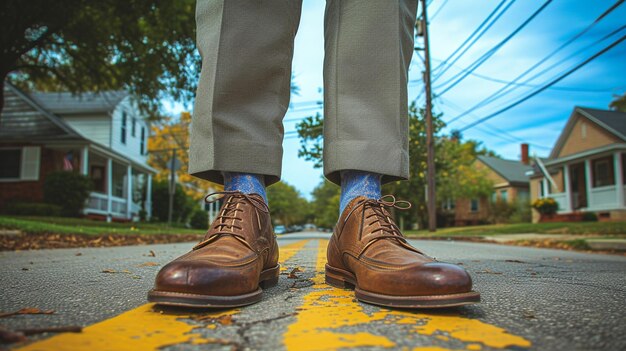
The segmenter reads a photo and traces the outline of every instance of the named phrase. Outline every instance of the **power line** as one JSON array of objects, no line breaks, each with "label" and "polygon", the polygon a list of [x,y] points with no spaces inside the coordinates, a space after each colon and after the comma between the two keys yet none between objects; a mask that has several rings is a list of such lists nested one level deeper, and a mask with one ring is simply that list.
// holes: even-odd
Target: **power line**
[{"label": "power line", "polygon": [[[506,0],[502,0],[480,25],[468,36],[462,44],[458,47],[439,65],[433,71],[436,72],[443,68],[443,71],[437,73],[434,78],[435,81],[448,70],[453,64],[457,62],[459,58],[473,46],[478,39],[488,31],[493,25],[510,7],[514,3],[511,1],[499,14],[498,11],[506,2]],[[465,48],[446,68],[446,65],[450,59],[456,55],[464,46]],[[497,14],[497,16],[490,22],[491,18]],[[486,24],[487,26],[483,31],[483,28]],[[472,43],[469,43],[471,39]],[[466,48],[466,44],[468,44]]]},{"label": "power line", "polygon": [[469,124],[460,129],[459,131],[463,131],[471,128],[502,113],[507,111],[516,106],[524,102],[542,92],[551,86],[557,83],[570,75],[596,58],[600,56],[619,44],[626,39],[626,34],[611,44],[587,59],[566,72],[557,78],[553,80],[541,88],[511,104],[491,114]]},{"label": "power line", "polygon": [[479,67],[485,62],[492,56],[503,46],[511,39],[516,35],[544,10],[553,0],[548,0],[528,18],[520,25],[510,34],[486,53],[479,58],[470,65],[468,72],[463,73],[460,77],[456,78],[456,76],[441,84],[440,86],[444,86],[453,80],[456,80],[449,85],[442,91],[438,95],[442,95],[454,87],[469,75],[469,72],[473,71]]},{"label": "power line", "polygon": [[430,21],[433,21],[437,15],[438,15],[448,2],[448,0],[444,0],[442,4],[430,18]]},{"label": "power line", "polygon": [[[455,117],[448,122],[451,123],[461,118],[471,112],[507,94],[516,89],[516,88],[509,89],[506,93],[501,93],[511,86],[529,86],[525,83],[519,84],[517,82],[536,68],[551,58],[560,51],[578,39],[594,27],[598,23],[614,10],[622,4],[625,0],[619,0],[608,9],[605,11],[589,25],[581,31],[576,34],[529,68],[516,77],[513,81],[507,82],[506,85],[473,106],[466,111]],[[480,78],[483,78],[495,81],[497,81],[483,76]],[[560,61],[560,63],[568,59],[566,58]],[[552,87],[556,89],[559,87]]]}]

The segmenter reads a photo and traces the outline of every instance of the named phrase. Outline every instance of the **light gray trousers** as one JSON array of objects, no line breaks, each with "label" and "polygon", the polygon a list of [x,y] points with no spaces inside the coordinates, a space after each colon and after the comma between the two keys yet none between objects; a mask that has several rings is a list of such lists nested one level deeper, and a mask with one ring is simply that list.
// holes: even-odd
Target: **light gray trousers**
[{"label": "light gray trousers", "polygon": [[[302,0],[197,0],[197,44],[203,61],[192,120],[189,170],[192,175],[223,184],[222,171],[263,174],[268,185],[280,180],[281,170],[283,129],[282,120],[287,110],[290,96],[291,69],[294,41],[300,18]],[[383,183],[409,178],[407,88],[408,69],[413,51],[413,31],[418,0],[327,0],[325,16],[324,105],[324,174],[331,181],[339,185],[341,170],[360,170],[382,174]]]}]

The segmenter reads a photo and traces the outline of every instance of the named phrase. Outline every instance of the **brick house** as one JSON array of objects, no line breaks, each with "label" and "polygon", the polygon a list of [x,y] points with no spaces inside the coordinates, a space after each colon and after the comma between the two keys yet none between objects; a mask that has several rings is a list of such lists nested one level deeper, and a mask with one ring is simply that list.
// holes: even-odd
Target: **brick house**
[{"label": "brick house", "polygon": [[464,198],[458,199],[454,202],[454,219],[455,225],[470,225],[484,223],[489,219],[489,204],[498,200],[510,203],[529,201],[529,187],[530,181],[529,177],[526,173],[533,169],[529,164],[528,148],[528,144],[522,144],[522,160],[508,160],[495,157],[479,155],[474,163],[474,167],[481,170],[485,170],[487,178],[493,182],[493,193],[488,197],[484,196],[471,199]]},{"label": "brick house", "polygon": [[[624,167],[626,146],[626,113],[621,112],[580,107],[575,107],[548,158],[540,161],[531,176],[531,200],[547,197],[553,197],[559,205],[558,214],[569,215],[585,212],[595,212],[601,220],[626,220],[625,190],[624,183],[626,171]],[[533,221],[539,221],[539,213],[533,213]]]},{"label": "brick house", "polygon": [[47,174],[53,171],[69,170],[83,174],[92,179],[94,187],[83,214],[110,220],[136,220],[143,205],[149,218],[151,210],[151,179],[155,171],[147,163],[147,140],[150,127],[126,92],[111,92],[74,96],[68,93],[26,93],[9,83],[4,84],[4,108],[0,117],[0,209],[9,206],[13,202],[43,202],[43,184]]}]

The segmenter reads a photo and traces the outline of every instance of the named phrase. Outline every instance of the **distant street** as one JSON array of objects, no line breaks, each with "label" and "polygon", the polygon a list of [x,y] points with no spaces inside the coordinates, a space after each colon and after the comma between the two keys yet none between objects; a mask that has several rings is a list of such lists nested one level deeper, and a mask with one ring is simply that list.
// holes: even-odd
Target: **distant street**
[{"label": "distant street", "polygon": [[282,350],[368,349],[439,350],[626,350],[624,303],[626,299],[626,257],[466,242],[412,241],[414,245],[440,260],[463,265],[473,276],[476,290],[482,293],[482,304],[454,309],[411,311],[385,309],[357,302],[351,291],[332,288],[324,284],[323,271],[327,233],[298,233],[283,235],[279,240],[284,269],[278,286],[267,290],[261,303],[235,310],[199,311],[160,309],[145,301],[159,267],[192,248],[193,243],[106,248],[65,249],[0,253],[1,311],[7,312],[29,307],[56,311],[46,315],[19,315],[0,319],[0,325],[12,329],[78,325],[86,327],[82,333],[34,336],[25,344],[3,345],[11,349],[38,350]]}]

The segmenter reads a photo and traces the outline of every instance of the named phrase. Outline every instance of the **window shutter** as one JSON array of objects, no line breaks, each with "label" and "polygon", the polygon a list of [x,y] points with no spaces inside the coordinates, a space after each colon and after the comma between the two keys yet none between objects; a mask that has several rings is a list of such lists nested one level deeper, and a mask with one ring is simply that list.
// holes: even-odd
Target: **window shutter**
[{"label": "window shutter", "polygon": [[39,180],[40,160],[40,147],[24,147],[22,150],[22,155],[21,180]]}]

